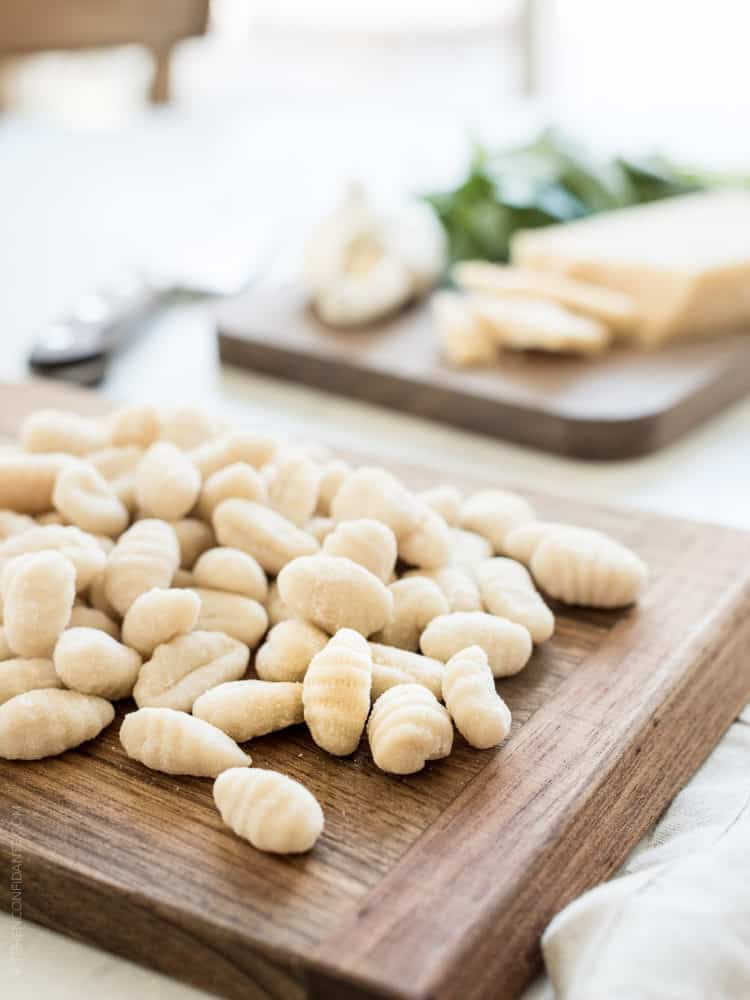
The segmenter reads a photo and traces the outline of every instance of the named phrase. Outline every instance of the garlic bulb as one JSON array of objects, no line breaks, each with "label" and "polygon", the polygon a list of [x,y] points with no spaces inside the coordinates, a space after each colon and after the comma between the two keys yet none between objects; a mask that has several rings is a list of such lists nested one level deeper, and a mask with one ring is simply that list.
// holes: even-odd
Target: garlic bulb
[{"label": "garlic bulb", "polygon": [[394,312],[414,298],[427,292],[442,272],[446,257],[446,239],[440,224],[428,206],[412,202],[396,213],[383,217],[373,209],[362,189],[355,185],[335,211],[318,225],[309,238],[305,254],[305,278],[318,314],[323,321],[333,326],[352,326],[363,325]]}]

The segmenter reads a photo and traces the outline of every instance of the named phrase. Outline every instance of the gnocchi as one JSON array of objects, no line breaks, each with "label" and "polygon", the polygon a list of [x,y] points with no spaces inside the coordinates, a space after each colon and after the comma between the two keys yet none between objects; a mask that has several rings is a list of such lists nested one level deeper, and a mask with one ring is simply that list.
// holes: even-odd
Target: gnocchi
[{"label": "gnocchi", "polygon": [[213,523],[217,538],[222,546],[239,549],[254,557],[266,572],[273,575],[278,574],[287,563],[298,557],[318,552],[318,543],[313,537],[294,525],[277,512],[256,502],[239,499],[226,499],[219,504],[213,513]]},{"label": "gnocchi", "polygon": [[393,575],[397,557],[397,548],[396,539],[391,529],[381,522],[370,519],[343,521],[326,536],[322,546],[323,552],[328,555],[348,558],[364,567],[386,584]]},{"label": "gnocchi", "polygon": [[192,714],[211,723],[238,742],[242,742],[304,722],[302,684],[293,682],[271,682],[263,680],[250,679],[220,684],[201,695],[194,703]]},{"label": "gnocchi", "polygon": [[157,647],[151,659],[144,662],[133,690],[133,697],[138,707],[162,707],[189,712],[197,698],[212,687],[225,682],[240,679],[245,673],[249,658],[249,651],[245,645],[219,632],[195,631],[187,635],[179,636]]},{"label": "gnocchi", "polygon": [[485,651],[477,646],[471,646],[455,654],[446,664],[442,681],[442,694],[447,709],[457,729],[470,745],[478,749],[486,749],[499,744],[509,735],[511,726],[511,713],[504,701],[496,692],[494,680]]},{"label": "gnocchi", "polygon": [[72,610],[67,628],[83,627],[101,630],[116,639],[120,639],[120,629],[117,623],[105,613],[97,609],[81,604],[75,604]]},{"label": "gnocchi", "polygon": [[286,565],[278,577],[279,591],[282,599],[295,615],[311,622],[332,635],[340,629],[352,629],[366,636],[381,629],[391,620],[393,612],[393,596],[381,580],[351,559],[324,555],[300,557]]},{"label": "gnocchi", "polygon": [[38,525],[20,534],[12,536],[0,544],[0,567],[19,555],[50,551],[55,551],[67,558],[74,567],[76,591],[80,592],[88,588],[105,566],[106,557],[96,538],[73,526],[53,525]]},{"label": "gnocchi", "polygon": [[554,616],[534,587],[531,577],[525,567],[516,561],[503,557],[496,557],[480,565],[477,571],[477,579],[485,609],[493,615],[510,620],[526,627],[535,643],[540,643],[550,638],[554,631]]},{"label": "gnocchi", "polygon": [[259,468],[272,460],[278,448],[278,440],[270,435],[250,431],[238,430],[223,433],[190,451],[190,457],[205,482],[211,475],[226,467],[241,462]]},{"label": "gnocchi", "polygon": [[269,681],[302,681],[313,657],[326,646],[329,636],[311,623],[296,619],[288,619],[277,623],[271,628],[262,646],[258,649],[255,659],[255,669],[259,678]]},{"label": "gnocchi", "polygon": [[58,475],[52,497],[55,508],[70,523],[89,533],[110,536],[119,535],[126,527],[129,521],[128,510],[101,474],[92,464],[82,461],[69,463]]},{"label": "gnocchi", "polygon": [[192,588],[192,592],[200,599],[200,607],[197,628],[207,631],[215,631],[226,634],[252,648],[258,645],[268,626],[268,617],[264,607],[259,602],[235,593],[203,588]]},{"label": "gnocchi", "polygon": [[177,538],[180,554],[180,569],[192,570],[199,557],[206,551],[215,546],[215,535],[210,525],[196,518],[189,517],[176,520],[172,525]]},{"label": "gnocchi", "polygon": [[463,501],[461,493],[454,486],[443,484],[424,491],[418,494],[418,498],[438,513],[450,527],[458,527],[460,523],[460,514]]},{"label": "gnocchi", "polygon": [[23,422],[20,433],[21,443],[25,451],[35,453],[62,453],[79,456],[83,456],[107,446],[111,442],[105,425],[96,420],[66,411],[50,409],[36,411],[28,416]]},{"label": "gnocchi", "polygon": [[304,678],[302,695],[305,721],[316,744],[330,753],[339,756],[349,755],[357,749],[370,709],[372,677],[372,658],[367,642],[359,633],[349,629],[341,629],[311,661]]},{"label": "gnocchi", "polygon": [[108,420],[109,434],[113,446],[136,446],[145,450],[158,439],[161,427],[159,412],[155,407],[149,404],[136,404],[120,408],[113,413]]},{"label": "gnocchi", "polygon": [[237,462],[220,469],[207,478],[202,487],[198,505],[198,512],[205,520],[210,521],[216,508],[223,500],[232,498],[248,500],[263,504],[268,501],[268,490],[264,479],[252,465],[242,462]]},{"label": "gnocchi", "polygon": [[434,618],[449,612],[449,605],[443,593],[436,583],[424,577],[417,576],[398,580],[390,585],[389,589],[393,598],[393,617],[375,637],[379,643],[399,647],[405,650],[414,651],[418,649],[421,633]]},{"label": "gnocchi", "polygon": [[146,451],[135,472],[135,499],[144,516],[157,518],[167,521],[176,521],[186,516],[198,500],[201,486],[201,476],[189,457],[173,444],[167,441],[158,441]]},{"label": "gnocchi", "polygon": [[8,563],[3,570],[2,583],[5,635],[10,649],[20,656],[30,658],[49,657],[58,638],[68,624],[75,598],[75,569],[69,560],[56,551],[41,551],[20,556]]},{"label": "gnocchi", "polygon": [[481,647],[486,654],[494,677],[501,677],[516,674],[527,664],[532,652],[531,636],[527,629],[523,626],[483,612],[454,612],[435,618],[427,627],[420,638],[420,648],[424,654],[446,662],[462,649],[475,645]]},{"label": "gnocchi", "polygon": [[150,657],[158,646],[168,642],[177,636],[190,633],[197,626],[201,609],[200,597],[190,590],[152,588],[137,597],[126,613],[122,623],[122,638],[124,643],[145,657]]},{"label": "gnocchi", "polygon": [[581,529],[550,531],[534,550],[531,560],[531,570],[535,580],[546,593],[568,604],[608,609],[626,606],[637,600],[647,583],[648,573],[644,562],[625,546],[602,534]]},{"label": "gnocchi", "polygon": [[19,695],[35,689],[61,688],[63,685],[56,673],[52,661],[46,658],[11,658],[0,661],[0,705]]},{"label": "gnocchi", "polygon": [[114,709],[109,702],[101,698],[55,688],[45,688],[28,691],[11,698],[0,706],[0,758],[14,760],[35,760],[60,754],[96,737],[114,719]]},{"label": "gnocchi", "polygon": [[213,792],[215,803],[224,822],[239,836],[248,841],[258,850],[281,854],[306,852],[312,848],[322,832],[324,825],[324,817],[321,807],[311,792],[298,782],[278,772],[258,768],[248,769],[231,768],[223,772],[215,781]]},{"label": "gnocchi", "polygon": [[444,664],[437,660],[418,653],[406,651],[393,646],[369,642],[372,659],[372,700],[376,700],[385,690],[398,684],[409,683],[417,683],[427,688],[437,698],[442,698],[442,679]]},{"label": "gnocchi", "polygon": [[268,487],[268,499],[270,506],[297,527],[302,527],[314,514],[317,504],[320,479],[320,468],[313,460],[303,454],[292,454],[274,466]]},{"label": "gnocchi", "polygon": [[440,568],[449,561],[451,553],[451,538],[448,527],[443,517],[430,507],[424,503],[416,527],[399,540],[399,556],[406,563],[428,569]]},{"label": "gnocchi", "polygon": [[216,547],[208,550],[201,555],[193,568],[193,577],[196,585],[202,588],[219,589],[238,594],[262,603],[268,598],[268,581],[260,564],[251,556],[241,550],[224,547]]},{"label": "gnocchi", "polygon": [[461,509],[461,525],[464,530],[473,531],[487,539],[495,554],[503,554],[505,536],[513,529],[524,523],[535,519],[535,514],[530,504],[524,499],[516,494],[500,490],[486,490],[474,494],[465,501]]},{"label": "gnocchi", "polygon": [[372,467],[362,467],[351,473],[344,481],[333,498],[330,509],[332,517],[337,521],[356,520],[364,518],[379,521],[391,528],[398,541],[418,527],[422,510],[420,504],[406,488],[390,473],[384,469]]},{"label": "gnocchi", "polygon": [[369,744],[374,763],[383,771],[401,775],[413,774],[423,769],[426,762],[446,757],[452,752],[453,728],[449,714],[430,691],[421,685],[408,683],[394,686],[385,691],[374,704],[367,728]]},{"label": "gnocchi", "polygon": [[7,509],[19,514],[34,515],[42,514],[53,508],[52,497],[55,484],[60,471],[70,462],[70,456],[62,454],[26,454],[18,452],[0,454],[0,508]]},{"label": "gnocchi", "polygon": [[151,769],[170,774],[214,778],[230,768],[245,768],[251,764],[251,758],[226,734],[206,721],[167,707],[146,707],[125,716],[119,732],[120,742],[128,757],[138,761]]},{"label": "gnocchi", "polygon": [[413,570],[406,573],[403,578],[422,577],[432,581],[440,588],[448,604],[448,611],[473,611],[482,610],[482,603],[479,590],[473,578],[463,569],[448,565],[435,570]]},{"label": "gnocchi", "polygon": [[53,655],[54,668],[58,676],[67,688],[89,695],[95,695],[111,701],[130,697],[142,663],[139,653],[122,644],[103,631],[85,627],[76,627],[65,630],[57,642]]},{"label": "gnocchi", "polygon": [[176,534],[170,525],[158,519],[145,519],[136,522],[120,537],[106,561],[104,581],[104,592],[107,599],[120,615],[124,616],[137,597],[154,587],[168,588],[179,565],[180,555]]},{"label": "gnocchi", "polygon": [[144,454],[144,449],[133,445],[107,448],[87,456],[87,460],[91,463],[109,484],[114,492],[132,515],[137,508],[135,493],[135,472]]}]

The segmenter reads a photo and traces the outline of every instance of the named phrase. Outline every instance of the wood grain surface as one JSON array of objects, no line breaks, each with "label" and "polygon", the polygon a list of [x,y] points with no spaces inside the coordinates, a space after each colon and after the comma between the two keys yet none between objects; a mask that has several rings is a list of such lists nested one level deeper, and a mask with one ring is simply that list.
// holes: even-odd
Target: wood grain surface
[{"label": "wood grain surface", "polygon": [[[391,778],[375,770],[365,744],[351,758],[335,759],[318,750],[301,727],[253,741],[254,764],[283,771],[305,782],[318,797],[326,814],[325,834],[308,857],[282,858],[260,854],[224,827],[212,803],[210,780],[164,776],[125,758],[118,742],[118,719],[98,739],[62,756],[35,763],[0,762],[0,902],[8,909],[11,861],[22,863],[24,916],[230,998],[389,998],[458,1000],[515,998],[539,965],[538,935],[560,907],[613,872],[710,750],[750,696],[750,535],[738,531],[531,495],[543,515],[596,525],[633,546],[650,564],[653,579],[640,606],[621,613],[557,609],[557,631],[519,676],[497,682],[515,717],[511,739],[499,750],[475,752],[458,736],[453,755],[408,778]],[[38,382],[30,387],[0,387],[0,433],[13,433],[24,413],[45,404],[98,413],[108,405],[92,394]],[[420,487],[434,480],[434,472],[396,466],[405,481]],[[489,482],[488,474],[457,484],[468,490]]]},{"label": "wood grain surface", "polygon": [[494,369],[452,370],[440,360],[428,306],[413,307],[390,320],[353,332],[334,332],[316,319],[299,285],[272,290],[254,289],[222,306],[217,313],[220,356],[225,361],[329,391],[565,455],[593,459],[625,459],[657,450],[702,422],[750,390],[750,336],[743,334],[674,345],[649,353],[620,347],[599,359],[578,359],[539,354],[507,354]]}]

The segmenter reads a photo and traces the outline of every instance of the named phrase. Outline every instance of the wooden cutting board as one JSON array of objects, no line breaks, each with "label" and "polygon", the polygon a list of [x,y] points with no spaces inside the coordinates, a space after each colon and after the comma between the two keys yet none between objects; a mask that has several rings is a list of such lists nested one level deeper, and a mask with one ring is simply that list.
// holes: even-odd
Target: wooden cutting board
[{"label": "wooden cutting board", "polygon": [[750,337],[746,333],[666,347],[650,353],[620,347],[600,359],[560,358],[541,354],[507,355],[495,369],[453,370],[441,362],[428,306],[423,304],[364,330],[343,333],[330,330],[317,320],[298,284],[281,289],[254,289],[220,307],[217,318],[220,356],[225,361],[312,386],[568,456],[590,459],[627,459],[657,450],[712,416],[750,390]]},{"label": "wooden cutting board", "polygon": [[[534,496],[542,515],[590,523],[619,537],[647,558],[654,577],[640,606],[618,613],[558,609],[556,637],[539,647],[523,673],[497,685],[514,712],[513,735],[501,749],[477,753],[457,737],[454,754],[411,778],[392,778],[375,770],[365,744],[349,759],[330,758],[313,745],[302,726],[252,743],[255,765],[278,769],[304,781],[318,797],[327,817],[323,838],[308,856],[284,859],[259,853],[224,828],[212,803],[210,781],[152,773],[124,756],[117,738],[119,719],[97,740],[57,758],[31,763],[0,762],[0,892],[4,907],[11,908],[9,871],[21,860],[23,916],[229,998],[399,998],[403,1000],[492,1000],[515,997],[539,966],[539,936],[552,916],[574,897],[609,876],[711,749],[750,696],[750,535],[730,529]],[[38,383],[32,388],[0,387],[0,429],[11,433],[24,413],[42,404],[98,412],[107,405],[95,395]],[[432,482],[434,472],[397,466],[395,470],[416,487]],[[458,484],[467,490],[493,482],[483,472]]]}]

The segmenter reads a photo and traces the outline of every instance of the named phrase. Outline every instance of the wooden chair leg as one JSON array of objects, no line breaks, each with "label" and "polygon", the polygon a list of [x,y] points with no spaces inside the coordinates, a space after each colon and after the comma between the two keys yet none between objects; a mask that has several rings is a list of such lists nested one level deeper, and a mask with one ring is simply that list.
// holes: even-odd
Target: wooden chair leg
[{"label": "wooden chair leg", "polygon": [[155,64],[154,74],[151,84],[149,97],[152,103],[160,104],[168,102],[170,97],[170,69],[172,49],[171,45],[152,48]]}]

